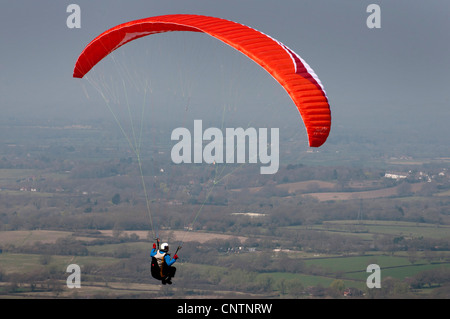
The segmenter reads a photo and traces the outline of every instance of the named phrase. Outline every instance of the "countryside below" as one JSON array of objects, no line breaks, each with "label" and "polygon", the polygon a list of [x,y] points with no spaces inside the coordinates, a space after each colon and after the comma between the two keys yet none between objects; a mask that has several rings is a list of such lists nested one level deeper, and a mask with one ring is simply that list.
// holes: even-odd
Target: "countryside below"
[{"label": "countryside below", "polygon": [[[335,133],[326,146],[317,150],[306,148],[304,139],[284,137],[280,128],[280,167],[276,174],[261,175],[258,164],[173,164],[170,159],[170,130],[162,126],[152,129],[153,140],[140,152],[141,164],[110,120],[82,122],[4,119],[0,124],[2,140],[0,147],[0,298],[234,298],[283,299],[450,298],[450,157],[435,151],[436,145],[424,145],[419,151],[407,144],[403,149],[394,148],[389,140],[380,145],[370,140],[358,141],[365,147],[355,147],[346,136]],[[149,255],[156,237],[169,244],[172,256],[180,245],[173,285],[163,285],[151,277]],[[69,288],[67,266],[77,264],[81,271],[81,288]],[[368,288],[368,265],[380,266],[380,288]]]}]

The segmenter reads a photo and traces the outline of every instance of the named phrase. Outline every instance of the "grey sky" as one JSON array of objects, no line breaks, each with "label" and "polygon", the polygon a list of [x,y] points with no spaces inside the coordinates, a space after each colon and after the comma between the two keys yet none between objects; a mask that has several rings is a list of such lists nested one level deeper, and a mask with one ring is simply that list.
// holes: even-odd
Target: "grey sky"
[{"label": "grey sky", "polygon": [[[1,58],[0,63],[0,106],[3,116],[39,115],[45,118],[67,114],[80,107],[88,117],[91,108],[77,79],[72,78],[73,65],[84,46],[100,33],[120,23],[149,16],[178,13],[192,13],[221,17],[251,26],[270,35],[284,43],[302,56],[314,69],[322,81],[329,96],[333,119],[332,133],[340,127],[354,125],[355,130],[389,129],[396,125],[407,131],[421,129],[426,133],[450,136],[448,121],[450,117],[450,36],[450,2],[446,0],[393,0],[389,1],[363,0],[283,0],[279,1],[257,0],[193,0],[154,1],[84,0],[58,1],[44,0],[36,1],[2,1],[0,13]],[[381,29],[368,29],[366,25],[366,8],[371,2],[381,6]],[[81,6],[81,29],[69,29],[66,25],[66,8],[71,2]]]}]

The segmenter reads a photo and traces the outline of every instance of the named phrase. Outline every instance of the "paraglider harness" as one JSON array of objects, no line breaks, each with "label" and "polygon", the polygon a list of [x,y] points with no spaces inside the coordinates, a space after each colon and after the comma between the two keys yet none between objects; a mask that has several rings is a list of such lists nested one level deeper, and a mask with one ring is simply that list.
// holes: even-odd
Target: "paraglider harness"
[{"label": "paraglider harness", "polygon": [[[151,273],[152,277],[158,280],[162,280],[166,277],[167,273],[166,268],[168,267],[165,262],[165,256],[167,255],[171,255],[167,253],[161,254],[159,253],[160,249],[160,245],[159,238],[156,238],[157,244],[157,250],[158,254],[162,255],[162,257],[158,256],[158,258],[162,258],[160,263],[158,263],[158,259],[154,256],[152,257],[151,264]],[[181,246],[178,246],[176,251],[175,256],[179,250],[180,248],[181,250]]]}]

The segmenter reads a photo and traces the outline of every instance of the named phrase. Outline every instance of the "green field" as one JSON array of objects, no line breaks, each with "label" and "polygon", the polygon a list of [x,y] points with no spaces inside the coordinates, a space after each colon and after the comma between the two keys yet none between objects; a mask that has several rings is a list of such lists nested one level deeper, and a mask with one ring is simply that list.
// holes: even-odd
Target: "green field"
[{"label": "green field", "polygon": [[28,273],[42,270],[47,267],[54,267],[59,270],[66,269],[69,264],[77,264],[81,266],[89,264],[94,264],[98,266],[107,266],[118,262],[118,258],[91,256],[70,256],[52,255],[48,264],[44,266],[41,260],[42,255],[32,254],[2,253],[0,256],[0,270],[6,274],[13,273]]},{"label": "green field", "polygon": [[[403,281],[416,275],[422,271],[444,267],[450,268],[448,258],[440,262],[429,262],[420,251],[412,262],[407,252],[397,252],[393,255],[382,252],[373,252],[366,255],[334,256],[306,253],[299,251],[286,251],[287,256],[296,262],[305,264],[304,272],[270,271],[258,272],[232,267],[220,266],[221,262],[225,264],[238,257],[222,254],[222,261],[216,265],[204,263],[178,262],[177,287],[173,288],[173,294],[189,291],[193,294],[207,295],[212,294],[226,296],[234,291],[249,290],[252,296],[269,297],[287,296],[293,284],[301,285],[305,291],[313,287],[329,287],[337,280],[342,280],[345,287],[353,287],[362,291],[366,291],[366,279],[370,274],[365,270],[369,264],[378,264],[381,269],[381,279],[392,278]],[[98,269],[83,276],[84,287],[77,292],[78,296],[130,296],[141,293],[155,294],[162,288],[150,277],[148,251],[150,244],[144,241],[104,244],[91,244],[94,238],[73,236],[68,232],[46,231],[8,231],[0,232],[0,237],[12,244],[19,244],[24,247],[38,243],[45,239],[48,244],[57,243],[59,239],[80,239],[87,244],[88,256],[79,256],[50,254],[46,259],[41,254],[4,252],[0,254],[0,273],[6,276],[22,274],[58,273],[62,286],[66,275],[65,270],[69,264],[77,264],[84,269]],[[396,227],[402,229],[407,228],[412,230],[427,229],[426,225],[407,223],[392,223],[390,231]],[[27,284],[21,284],[24,296],[50,296],[46,290],[30,292]],[[135,267],[145,270],[131,282],[126,277],[130,267]],[[97,276],[97,271],[106,272],[114,269],[119,272],[113,277]],[[260,253],[256,252],[239,257],[258,262]],[[63,289],[59,294],[70,297],[72,292]],[[387,222],[374,222],[370,226],[381,227]],[[278,253],[274,253],[270,258],[276,265]],[[136,262],[127,260],[132,256],[140,256]],[[335,222],[335,225],[347,225],[349,221]],[[213,291],[218,283],[223,288]],[[107,235],[102,238],[113,238]],[[3,282],[0,286],[6,286]]]},{"label": "green field", "polygon": [[[392,221],[366,221],[344,220],[336,220],[332,221],[327,221],[320,225],[308,226],[309,229],[311,229],[334,233],[338,232],[346,235],[357,236],[368,239],[374,236],[372,235],[385,235],[400,236],[412,238],[417,238],[421,237],[437,239],[446,239],[450,238],[450,226],[442,225],[434,225],[423,223]],[[290,229],[300,229],[305,227],[303,226],[297,226],[293,227],[287,227]]]},{"label": "green field", "polygon": [[442,264],[438,263],[430,263],[423,259],[419,259],[412,263],[405,257],[400,256],[372,255],[370,256],[340,257],[336,258],[324,258],[310,259],[304,262],[311,267],[320,267],[328,271],[330,274],[341,273],[344,278],[349,278],[357,280],[364,280],[368,277],[368,273],[366,271],[368,265],[373,264],[379,265],[383,276],[401,279],[412,276],[421,271],[432,269],[439,267],[450,267],[449,263]]}]

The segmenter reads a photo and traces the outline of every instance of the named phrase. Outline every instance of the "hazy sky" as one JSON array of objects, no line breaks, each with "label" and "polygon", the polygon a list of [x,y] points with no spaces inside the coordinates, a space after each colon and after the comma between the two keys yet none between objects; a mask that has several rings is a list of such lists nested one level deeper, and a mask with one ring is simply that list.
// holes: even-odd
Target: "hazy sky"
[{"label": "hazy sky", "polygon": [[[426,133],[450,136],[448,121],[450,117],[450,0],[392,0],[388,1],[364,0],[219,0],[169,0],[165,1],[139,0],[73,0],[69,1],[39,0],[6,0],[1,2],[0,19],[0,105],[2,116],[24,116],[37,114],[43,117],[57,117],[71,114],[73,110],[83,110],[73,113],[88,116],[92,107],[86,99],[80,80],[72,78],[73,66],[82,49],[96,36],[111,27],[131,20],[164,14],[185,13],[200,14],[221,17],[251,26],[281,41],[302,56],[313,68],[323,82],[331,104],[333,123],[332,133],[340,127],[354,125],[356,130],[388,129],[397,126],[407,132],[421,130]],[[73,2],[81,7],[81,29],[69,29],[66,24],[67,15],[66,8]],[[369,29],[366,24],[367,15],[366,8],[373,2],[381,7],[381,29]]]}]

